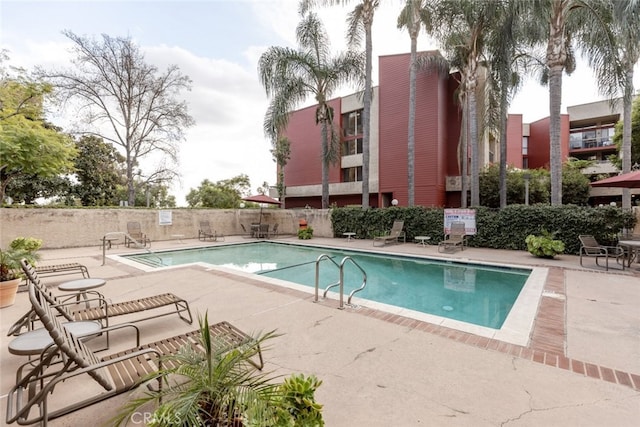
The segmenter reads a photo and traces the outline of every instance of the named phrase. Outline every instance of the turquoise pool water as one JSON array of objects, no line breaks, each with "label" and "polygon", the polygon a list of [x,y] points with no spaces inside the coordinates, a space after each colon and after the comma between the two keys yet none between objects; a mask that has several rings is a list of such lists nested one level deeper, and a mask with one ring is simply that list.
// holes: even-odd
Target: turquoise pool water
[{"label": "turquoise pool water", "polygon": [[[367,285],[356,297],[495,329],[500,329],[530,274],[532,270],[521,268],[499,267],[357,251],[311,247],[272,242],[232,244],[207,248],[190,249],[125,256],[131,260],[157,267],[202,262],[284,280],[313,288],[315,284],[315,265],[319,255],[326,254],[339,264],[345,256],[349,256],[367,273]],[[362,272],[347,261],[344,271],[345,287],[345,301],[350,292],[362,285]],[[320,272],[320,294],[330,284],[339,280],[339,270],[327,259],[321,261]]]}]

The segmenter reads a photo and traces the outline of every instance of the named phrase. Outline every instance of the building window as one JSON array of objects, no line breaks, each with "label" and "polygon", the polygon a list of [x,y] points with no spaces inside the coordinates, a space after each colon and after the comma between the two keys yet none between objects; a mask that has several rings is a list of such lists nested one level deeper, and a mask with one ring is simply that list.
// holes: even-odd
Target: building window
[{"label": "building window", "polygon": [[343,168],[342,171],[342,182],[358,182],[362,181],[362,167],[360,166],[361,167]]},{"label": "building window", "polygon": [[341,146],[341,155],[344,156],[358,154],[362,153],[362,136],[363,131],[362,122],[362,114],[363,110],[357,110],[342,115],[343,139]]},{"label": "building window", "polygon": [[582,148],[582,132],[575,132],[570,134],[570,148],[573,149],[578,149]]},{"label": "building window", "polygon": [[611,126],[606,127],[589,126],[585,127],[577,128],[571,130],[570,137],[570,149],[584,149],[605,147],[609,147],[613,145],[613,136],[615,132],[615,128]]},{"label": "building window", "polygon": [[603,128],[601,132],[601,138],[602,146],[610,146],[614,145],[613,138],[615,132],[615,128],[614,127],[610,127],[608,128]]},{"label": "building window", "polygon": [[528,142],[529,138],[528,136],[524,136],[522,140],[522,155],[528,155]]},{"label": "building window", "polygon": [[582,133],[583,147],[586,148],[594,148],[598,146],[598,142],[596,136],[596,130],[592,130],[588,131],[583,131]]},{"label": "building window", "polygon": [[346,113],[342,115],[343,133],[343,137],[354,137],[363,133],[362,124],[362,110],[358,110],[352,112]]},{"label": "building window", "polygon": [[356,138],[354,139],[345,140],[342,142],[341,155],[344,156],[358,154],[362,154],[362,150],[363,138]]}]

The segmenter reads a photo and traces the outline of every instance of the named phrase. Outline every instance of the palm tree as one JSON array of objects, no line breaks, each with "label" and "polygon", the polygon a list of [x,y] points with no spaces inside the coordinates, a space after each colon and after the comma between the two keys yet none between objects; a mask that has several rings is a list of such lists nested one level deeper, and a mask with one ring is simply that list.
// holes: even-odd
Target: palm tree
[{"label": "palm tree", "polygon": [[608,30],[606,20],[601,19],[598,6],[601,0],[534,0],[525,2],[518,2],[521,12],[525,14],[529,23],[537,23],[538,27],[528,33],[532,42],[546,42],[546,69],[543,78],[543,82],[548,82],[549,87],[550,127],[550,168],[551,190],[551,205],[562,205],[562,165],[560,132],[561,119],[560,112],[561,108],[562,74],[566,71],[569,75],[575,68],[575,59],[572,41],[575,36],[585,37],[586,33],[602,32],[606,34]]},{"label": "palm tree", "polygon": [[[362,207],[366,210],[369,206],[369,180],[370,146],[370,115],[373,91],[372,86],[372,27],[375,11],[379,5],[379,0],[356,0],[357,4],[348,17],[348,33],[347,35],[349,46],[358,46],[361,41],[363,30],[365,37],[365,84],[363,104],[363,150],[362,155],[363,159],[362,172]],[[343,5],[351,2],[351,0],[301,0],[300,7],[301,11],[306,11],[315,4],[330,5]]]},{"label": "palm tree", "polygon": [[494,27],[490,29],[487,38],[488,64],[491,71],[490,74],[491,96],[496,99],[495,103],[498,117],[492,122],[497,128],[500,139],[499,144],[500,151],[499,158],[499,205],[501,209],[507,206],[507,137],[506,133],[508,109],[511,100],[521,82],[519,75],[529,61],[529,54],[524,52],[522,48],[522,25],[521,16],[517,12],[514,1],[509,1],[500,4],[496,12],[498,20]]},{"label": "palm tree", "polygon": [[[634,92],[633,78],[634,74],[634,67],[640,59],[640,0],[620,1],[610,0],[603,3],[598,3],[601,20],[606,22],[611,32],[597,31],[587,32],[582,35],[586,38],[581,39],[583,51],[596,75],[600,92],[614,102],[622,89],[623,111],[622,162],[622,172],[627,173],[631,171],[631,144],[632,104]],[[623,189],[622,205],[623,209],[631,209],[631,195],[629,189]]]},{"label": "palm tree", "polygon": [[335,157],[335,148],[339,139],[333,124],[334,110],[327,102],[333,92],[345,83],[361,84],[363,63],[362,55],[350,51],[331,57],[328,38],[323,25],[315,14],[309,12],[297,26],[296,32],[299,50],[282,47],[271,47],[261,55],[259,62],[259,76],[267,94],[271,99],[265,118],[264,128],[273,139],[279,130],[286,128],[290,112],[310,96],[314,96],[317,103],[316,114],[316,124],[321,126],[322,156],[322,209],[329,207],[329,164]]},{"label": "palm tree", "polygon": [[[496,14],[496,7],[500,2],[496,0],[490,0],[479,2],[471,0],[443,0],[436,3],[433,15],[435,20],[432,24],[433,34],[440,43],[452,67],[458,69],[461,75],[461,86],[463,94],[463,111],[467,110],[462,120],[465,127],[462,133],[468,132],[468,141],[471,146],[471,206],[479,206],[479,139],[478,116],[476,92],[478,88],[479,74],[479,69],[484,60],[485,48],[485,36],[488,31],[495,26]],[[463,206],[465,206],[466,193],[463,174]],[[466,159],[466,152],[463,147],[462,156]]]},{"label": "palm tree", "polygon": [[[147,392],[140,397],[127,401],[116,416],[111,420],[114,426],[121,425],[143,406],[151,402],[158,404],[153,414],[158,426],[178,425],[222,425],[227,422],[231,425],[243,412],[262,405],[263,401],[272,401],[274,393],[273,378],[257,369],[252,363],[257,353],[257,346],[232,347],[223,340],[216,340],[210,333],[207,312],[204,317],[199,319],[200,341],[203,351],[189,346],[182,347],[177,354],[168,354],[161,357],[161,368],[144,379],[151,384],[162,383],[162,387]],[[275,332],[270,332],[256,338],[256,345],[264,344],[268,340],[278,336]],[[176,375],[180,376],[182,381],[175,381]]]},{"label": "palm tree", "polygon": [[418,67],[417,54],[417,40],[421,26],[425,23],[430,23],[430,18],[429,13],[424,0],[406,0],[406,3],[399,16],[397,22],[398,28],[406,28],[409,33],[411,44],[410,75],[409,84],[409,109],[408,126],[407,159],[408,183],[408,206],[414,206],[415,202],[415,123],[416,85],[416,76]]}]

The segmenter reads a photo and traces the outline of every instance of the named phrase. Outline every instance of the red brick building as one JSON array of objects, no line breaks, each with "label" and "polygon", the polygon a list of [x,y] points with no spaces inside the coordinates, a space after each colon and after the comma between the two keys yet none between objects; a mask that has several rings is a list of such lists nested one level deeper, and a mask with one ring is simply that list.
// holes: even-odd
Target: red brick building
[{"label": "red brick building", "polygon": [[[461,111],[457,102],[458,75],[434,70],[422,70],[417,73],[416,88],[415,151],[415,204],[425,206],[460,207],[460,171],[458,158],[461,123]],[[379,57],[379,86],[374,88],[371,112],[369,194],[371,207],[389,207],[395,198],[400,206],[408,204],[407,150],[409,103],[409,53]],[[284,135],[291,141],[291,157],[285,168],[286,208],[321,207],[321,140],[320,127],[315,124],[316,105],[292,112]],[[360,205],[362,200],[362,119],[363,104],[359,93],[331,100],[336,124],[340,130],[342,140],[337,162],[329,167],[330,203],[339,206]],[[561,140],[563,161],[570,156],[597,160],[599,167],[591,173],[615,172],[610,165],[606,166],[606,154],[616,148],[610,144],[613,126],[620,116],[620,112],[612,112],[607,102],[603,102],[572,107],[561,117]],[[510,114],[507,128],[507,164],[516,168],[549,168],[549,117],[528,124],[522,122],[522,114]],[[486,133],[480,137],[479,158],[481,166],[499,161],[499,142]],[[484,109],[482,99],[478,100],[478,112]],[[436,50],[425,54],[440,55]]]}]

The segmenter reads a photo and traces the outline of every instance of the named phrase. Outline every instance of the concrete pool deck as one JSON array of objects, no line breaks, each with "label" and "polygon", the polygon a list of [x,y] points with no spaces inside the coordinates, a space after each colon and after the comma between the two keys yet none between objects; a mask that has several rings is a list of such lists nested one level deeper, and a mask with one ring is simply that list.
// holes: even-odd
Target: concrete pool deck
[{"label": "concrete pool deck", "polygon": [[[450,254],[438,254],[436,246],[423,246],[410,243],[374,248],[371,241],[315,238],[308,243],[443,258],[549,268],[528,344],[518,345],[366,307],[338,310],[335,299],[314,304],[310,294],[269,284],[254,278],[195,265],[148,273],[108,259],[103,267],[101,247],[42,250],[42,263],[78,262],[87,266],[92,276],[108,279],[100,291],[115,302],[170,291],[188,300],[194,315],[208,313],[210,322],[226,320],[249,333],[275,329],[283,335],[271,341],[271,348],[265,352],[266,370],[285,375],[294,371],[317,375],[323,382],[315,397],[324,407],[326,426],[391,426],[440,425],[466,426],[637,425],[640,413],[640,266],[636,262],[629,271],[581,268],[576,256],[563,255],[552,261],[538,259],[525,252],[470,248]],[[18,293],[16,304],[0,310],[1,329],[0,404],[4,424],[7,392],[15,382],[15,370],[26,358],[8,354],[6,332],[11,323],[30,307],[26,293]],[[51,426],[104,425],[127,399],[125,394],[50,422]],[[139,323],[143,343],[195,329],[173,315]],[[152,250],[185,248],[206,245],[196,240],[153,242]],[[111,352],[132,346],[127,337],[113,334]],[[78,390],[94,390],[94,381],[86,377],[76,382]],[[52,285],[79,277],[70,275],[42,279]],[[138,251],[120,246],[107,251],[108,255]],[[225,243],[247,240],[240,237],[228,237]],[[297,238],[283,238],[279,240],[301,243]],[[142,425],[133,420],[128,425]]]}]

